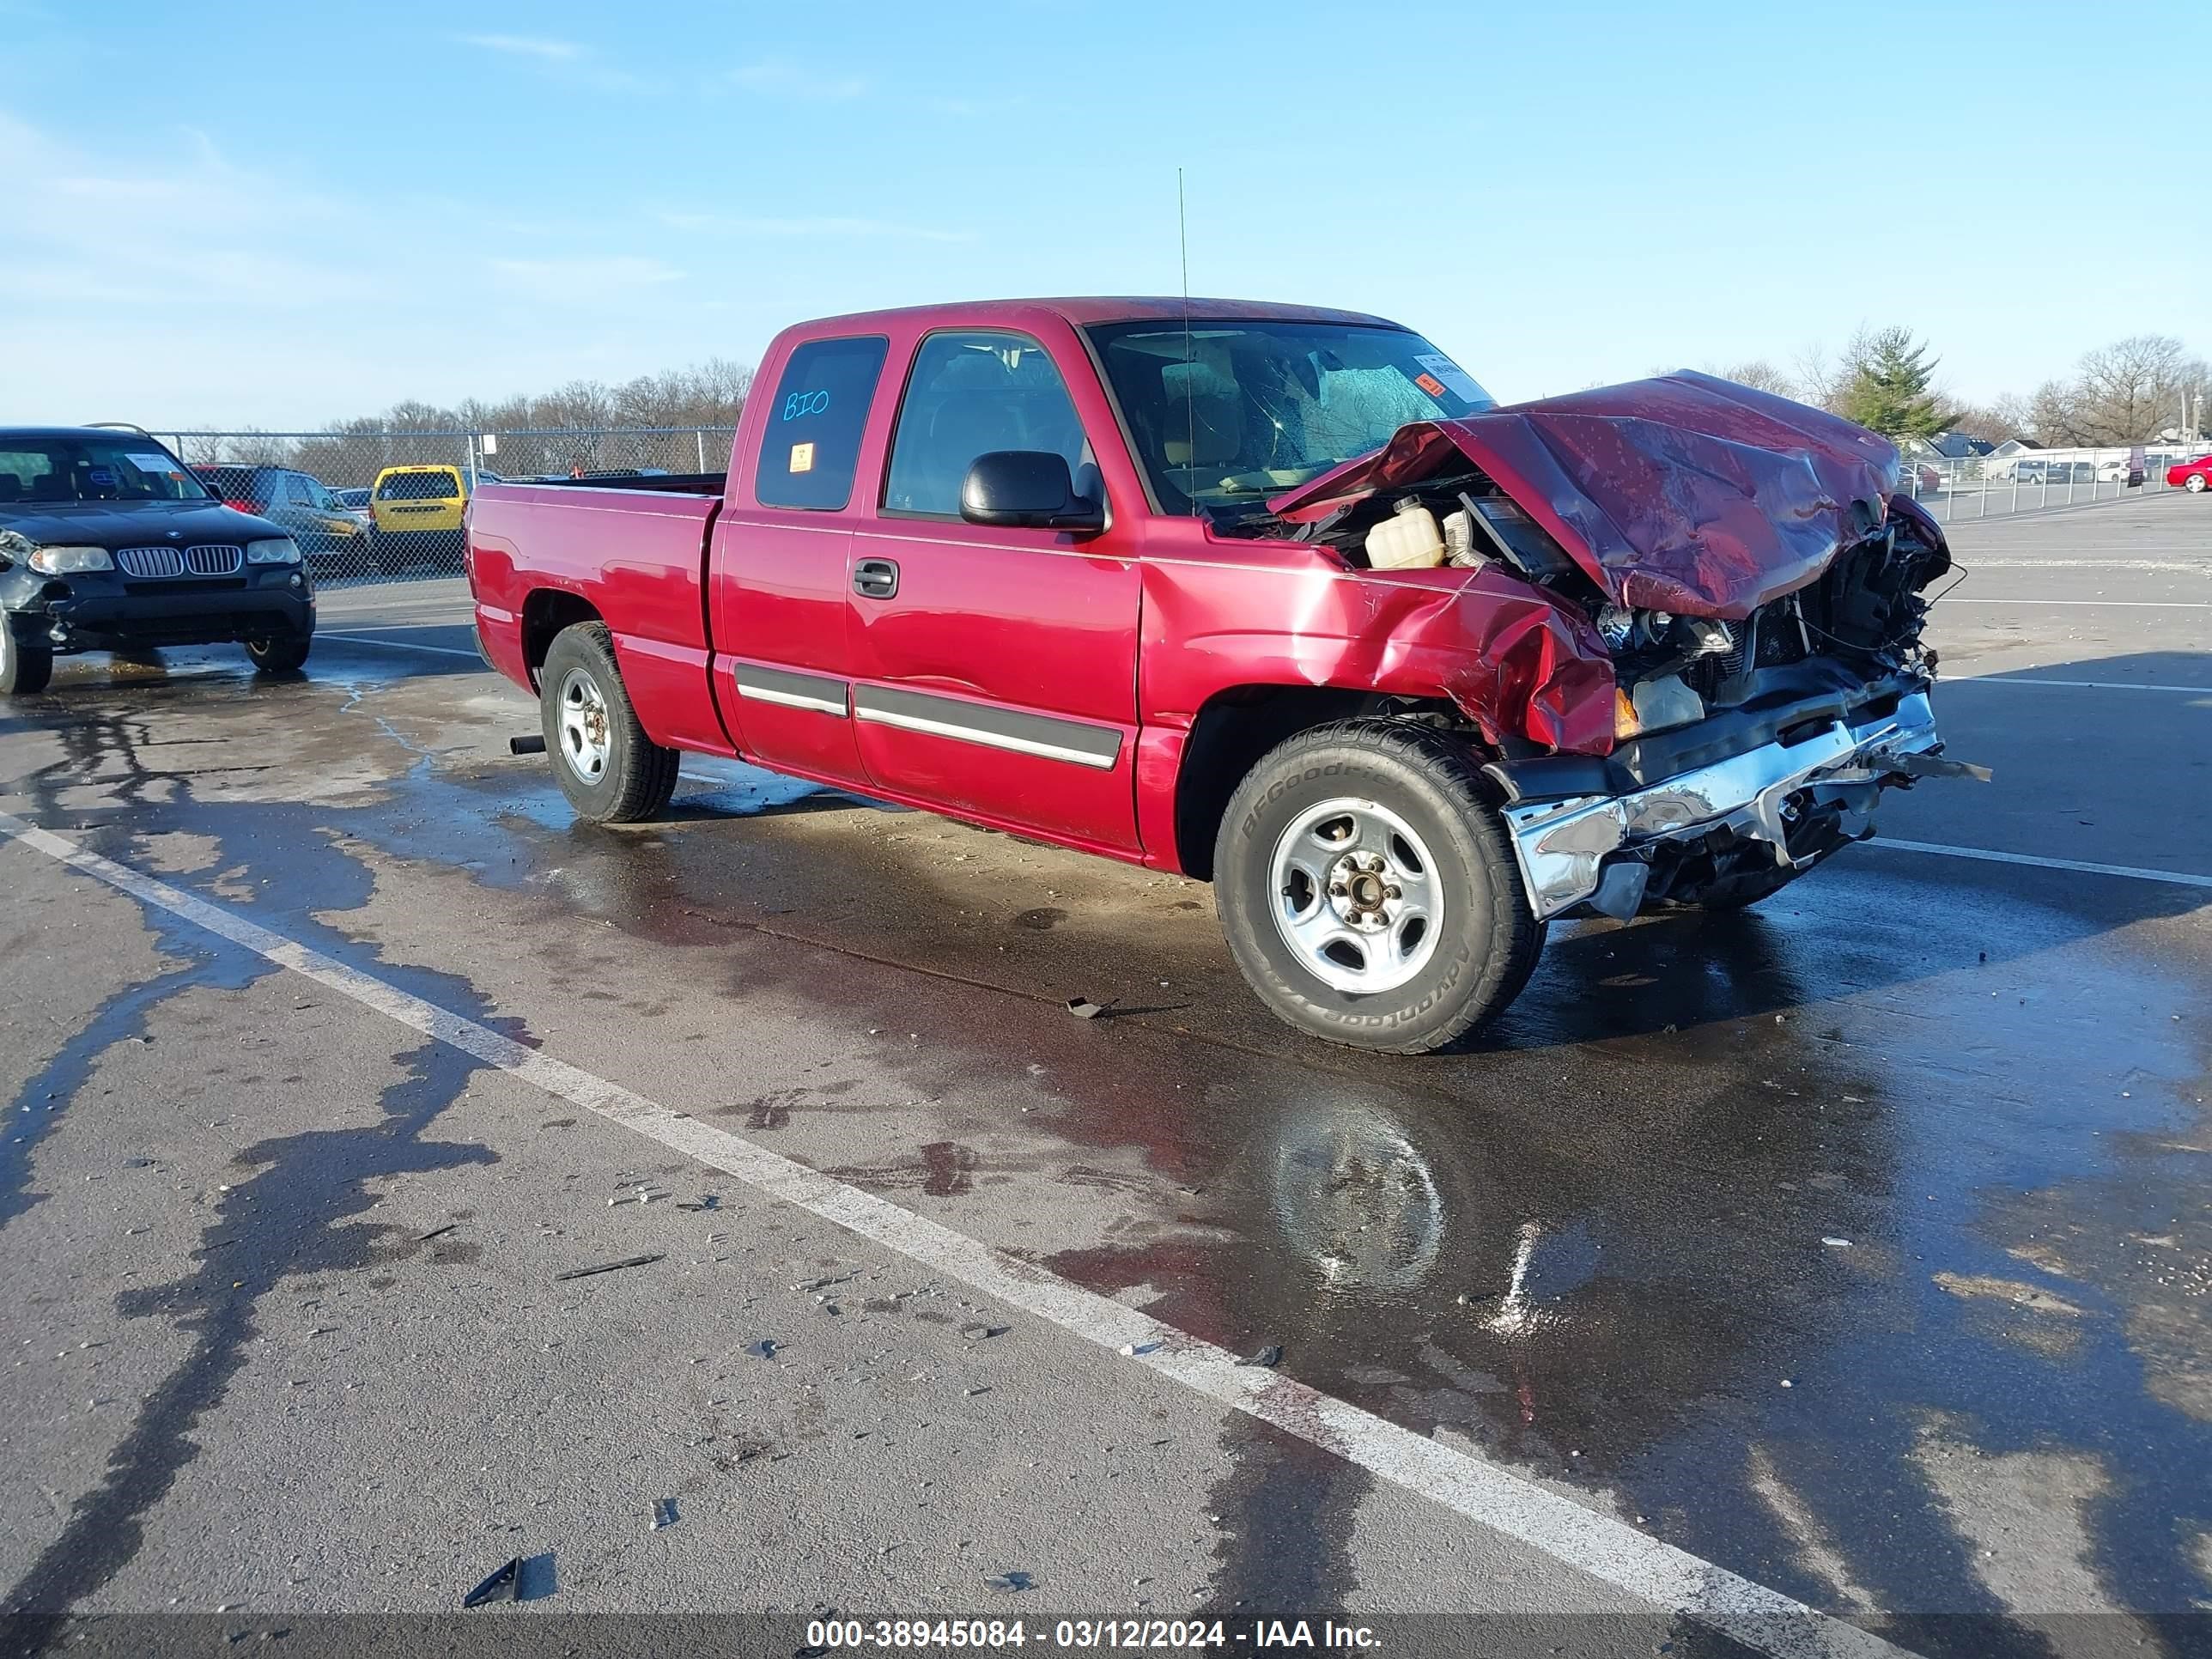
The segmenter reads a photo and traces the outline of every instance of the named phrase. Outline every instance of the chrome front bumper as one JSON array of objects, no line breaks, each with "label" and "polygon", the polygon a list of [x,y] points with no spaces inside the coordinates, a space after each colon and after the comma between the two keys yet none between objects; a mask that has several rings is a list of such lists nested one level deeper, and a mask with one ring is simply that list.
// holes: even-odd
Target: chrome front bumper
[{"label": "chrome front bumper", "polygon": [[1667,841],[1698,837],[1723,829],[1772,847],[1778,863],[1790,864],[1784,808],[1792,797],[1808,790],[1819,799],[1870,798],[1869,787],[1900,773],[1926,770],[1899,763],[1901,757],[1929,755],[1941,747],[1931,706],[1924,691],[1902,697],[1893,713],[1853,725],[1839,720],[1823,732],[1787,744],[1777,741],[1623,795],[1582,797],[1508,805],[1504,811],[1530,902],[1539,919],[1549,918],[1586,901],[1607,915],[1632,915],[1641,901],[1648,867],[1634,853]]}]

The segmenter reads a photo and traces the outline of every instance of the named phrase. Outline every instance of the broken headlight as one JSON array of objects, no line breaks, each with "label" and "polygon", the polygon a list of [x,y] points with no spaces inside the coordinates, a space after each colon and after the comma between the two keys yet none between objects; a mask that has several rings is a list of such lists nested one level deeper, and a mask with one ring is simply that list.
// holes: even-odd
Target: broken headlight
[{"label": "broken headlight", "polygon": [[1608,604],[1600,607],[1595,616],[1595,626],[1607,647],[1614,652],[1654,645],[1664,640],[1676,619],[1666,611],[1644,611]]}]

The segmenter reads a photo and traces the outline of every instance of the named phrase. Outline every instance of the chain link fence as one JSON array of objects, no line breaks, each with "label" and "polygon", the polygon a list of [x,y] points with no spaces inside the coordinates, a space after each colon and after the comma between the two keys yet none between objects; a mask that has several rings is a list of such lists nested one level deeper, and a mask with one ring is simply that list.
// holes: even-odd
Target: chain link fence
[{"label": "chain link fence", "polygon": [[2205,453],[2205,444],[2150,446],[2139,452],[2128,447],[2057,448],[1955,459],[1931,457],[1905,460],[1900,485],[1940,521],[1948,523],[2166,492],[2168,468]]},{"label": "chain link fence", "polygon": [[277,523],[297,541],[321,584],[451,575],[462,569],[461,513],[479,482],[720,471],[727,464],[735,428],[704,427],[522,429],[487,433],[370,428],[297,433],[183,431],[158,434],[223,501]]},{"label": "chain link fence", "polygon": [[[161,434],[223,500],[279,523],[296,541],[325,584],[458,574],[462,567],[461,511],[479,481],[718,472],[726,465],[735,428],[721,426],[520,429],[488,433],[369,428],[299,433],[182,431]],[[1905,462],[1900,486],[1945,524],[2166,491],[2167,467],[2203,453],[2202,445],[2148,447],[2137,474],[2129,448],[2048,450],[1958,459],[1929,457]]]}]

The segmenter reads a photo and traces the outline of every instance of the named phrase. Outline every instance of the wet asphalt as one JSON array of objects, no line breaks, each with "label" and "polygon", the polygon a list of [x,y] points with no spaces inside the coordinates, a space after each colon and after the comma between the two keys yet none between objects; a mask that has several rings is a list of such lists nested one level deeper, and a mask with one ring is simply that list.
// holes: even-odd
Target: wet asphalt
[{"label": "wet asphalt", "polygon": [[[2212,1602],[2212,505],[2170,496],[1960,526],[1965,577],[1936,612],[1951,752],[1996,768],[1994,784],[1928,784],[1883,810],[1883,833],[1748,915],[1559,927],[1529,990],[1472,1053],[1429,1060],[1368,1058],[1281,1029],[1243,990],[1200,887],[704,760],[690,763],[674,823],[628,832],[576,826],[542,763],[505,754],[532,707],[476,664],[455,583],[330,592],[308,676],[259,685],[228,652],[64,664],[50,693],[0,712],[0,807],[431,1000],[1240,1352],[1279,1344],[1286,1375],[1531,1478],[1760,1583],[1929,1652],[2200,1651]],[[1683,1651],[1712,1644],[1560,1562],[1432,1507],[1346,1458],[1233,1415],[642,1140],[12,842],[0,843],[0,1101],[11,1102],[0,1160],[1,1413],[0,1605],[37,1611],[441,1609],[503,1558],[524,1556],[546,1607],[665,1611],[1498,1613],[1539,1621],[1500,1650]],[[1961,849],[2121,867],[2117,873],[1960,857]],[[659,1261],[580,1280],[555,1273],[648,1253]]]}]

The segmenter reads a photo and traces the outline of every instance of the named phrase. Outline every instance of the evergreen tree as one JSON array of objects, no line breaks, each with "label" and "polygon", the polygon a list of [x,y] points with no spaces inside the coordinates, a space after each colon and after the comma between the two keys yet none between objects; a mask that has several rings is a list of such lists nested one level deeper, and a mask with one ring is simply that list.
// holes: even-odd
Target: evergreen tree
[{"label": "evergreen tree", "polygon": [[1853,362],[1840,401],[1844,416],[1892,438],[1929,437],[1950,427],[1959,417],[1930,389],[1936,362],[1927,358],[1925,343],[1915,342],[1909,330],[1896,325],[1867,336]]}]

